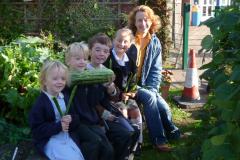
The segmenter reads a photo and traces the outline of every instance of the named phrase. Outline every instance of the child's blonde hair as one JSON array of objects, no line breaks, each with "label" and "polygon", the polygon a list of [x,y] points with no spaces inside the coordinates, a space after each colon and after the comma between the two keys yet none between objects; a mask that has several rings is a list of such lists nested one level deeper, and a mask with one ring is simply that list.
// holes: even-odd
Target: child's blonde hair
[{"label": "child's blonde hair", "polygon": [[68,47],[66,52],[65,53],[65,62],[68,66],[70,64],[68,64],[71,57],[78,54],[83,54],[85,60],[88,60],[89,56],[89,52],[88,45],[84,42],[75,42],[71,44]]},{"label": "child's blonde hair", "polygon": [[55,60],[51,60],[53,61],[46,61],[43,65],[40,72],[40,88],[45,91],[46,91],[46,87],[44,83],[45,83],[46,79],[49,74],[50,71],[55,68],[62,69],[65,71],[65,76],[67,81],[68,77],[68,69],[62,62]]},{"label": "child's blonde hair", "polygon": [[122,28],[118,30],[117,31],[115,34],[115,38],[113,39],[116,39],[119,34],[124,32],[125,33],[129,36],[130,36],[130,42],[132,43],[134,41],[134,37],[133,33],[129,28],[125,27],[123,28]]}]

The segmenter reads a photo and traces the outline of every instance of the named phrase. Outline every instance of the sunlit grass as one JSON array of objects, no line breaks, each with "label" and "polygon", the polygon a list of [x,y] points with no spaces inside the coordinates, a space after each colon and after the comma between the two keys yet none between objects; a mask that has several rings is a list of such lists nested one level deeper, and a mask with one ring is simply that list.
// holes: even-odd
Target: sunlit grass
[{"label": "sunlit grass", "polygon": [[197,110],[193,112],[186,111],[175,104],[173,100],[171,99],[173,95],[181,95],[182,90],[175,89],[174,90],[170,90],[169,97],[167,101],[171,108],[173,120],[176,125],[182,132],[190,134],[190,136],[186,139],[177,140],[171,141],[168,143],[175,149],[170,153],[160,153],[155,150],[149,140],[148,136],[147,129],[144,130],[144,143],[142,151],[142,154],[140,158],[139,157],[136,159],[147,160],[200,160],[201,156],[201,145],[203,141],[207,134],[206,126],[204,126],[203,120],[206,115],[205,111],[201,109]]}]

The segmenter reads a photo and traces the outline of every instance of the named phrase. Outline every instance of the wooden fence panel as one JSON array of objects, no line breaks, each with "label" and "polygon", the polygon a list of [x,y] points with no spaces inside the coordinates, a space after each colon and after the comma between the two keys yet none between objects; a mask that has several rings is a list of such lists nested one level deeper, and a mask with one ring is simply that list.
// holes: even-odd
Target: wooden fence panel
[{"label": "wooden fence panel", "polygon": [[[27,27],[25,28],[25,32],[32,35],[37,34],[41,29],[45,23],[45,22],[49,20],[49,16],[48,18],[44,13],[44,11],[47,7],[47,9],[51,8],[51,6],[53,6],[55,2],[54,0],[26,0],[22,1],[12,0],[10,4],[6,2],[0,2],[0,6],[2,4],[7,4],[11,5],[12,10],[14,10],[20,13],[22,13],[23,16],[21,20]],[[113,17],[113,20],[117,22],[115,23],[120,26],[122,25],[121,19],[122,13],[128,14],[133,7],[136,6],[136,1],[130,0],[99,0],[99,4],[108,6],[117,16],[118,17]],[[85,0],[71,0],[69,5],[75,5],[80,3],[84,3]]]}]

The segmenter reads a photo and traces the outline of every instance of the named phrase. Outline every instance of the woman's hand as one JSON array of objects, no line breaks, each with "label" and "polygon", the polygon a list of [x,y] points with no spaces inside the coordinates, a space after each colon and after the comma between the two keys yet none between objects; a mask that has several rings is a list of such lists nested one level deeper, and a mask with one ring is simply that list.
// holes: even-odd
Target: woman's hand
[{"label": "woman's hand", "polygon": [[136,92],[125,92],[123,93],[122,94],[122,100],[125,101],[126,101],[130,98],[134,98],[136,96]]}]

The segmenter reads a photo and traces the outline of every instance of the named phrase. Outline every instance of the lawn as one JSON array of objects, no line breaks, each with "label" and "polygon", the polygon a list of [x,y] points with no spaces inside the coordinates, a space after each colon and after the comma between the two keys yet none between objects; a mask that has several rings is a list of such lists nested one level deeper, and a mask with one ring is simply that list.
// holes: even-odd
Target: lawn
[{"label": "lawn", "polygon": [[208,129],[206,128],[208,127],[204,122],[207,113],[203,108],[199,108],[188,110],[190,109],[186,110],[182,109],[173,102],[172,97],[174,95],[181,95],[181,90],[170,90],[170,95],[168,99],[168,103],[170,104],[172,111],[173,116],[173,120],[178,127],[179,127],[182,132],[189,134],[188,138],[169,142],[172,147],[174,148],[172,152],[168,153],[160,153],[155,150],[150,142],[148,138],[147,131],[145,128],[144,133],[144,142],[142,150],[142,154],[141,157],[135,157],[135,159],[148,160],[200,160],[201,158],[201,145],[207,134]]}]

